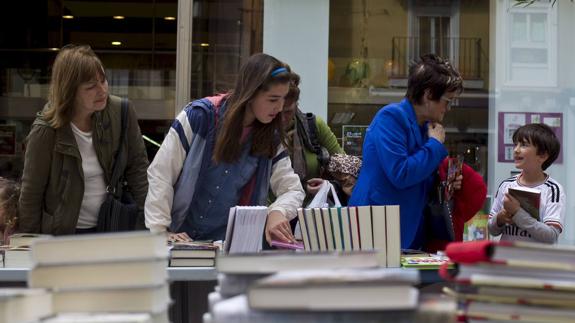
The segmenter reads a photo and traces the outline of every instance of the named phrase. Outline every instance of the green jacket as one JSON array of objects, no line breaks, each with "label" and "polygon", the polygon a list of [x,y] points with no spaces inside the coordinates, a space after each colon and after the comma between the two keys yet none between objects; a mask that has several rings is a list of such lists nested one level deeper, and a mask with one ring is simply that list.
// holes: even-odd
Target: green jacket
[{"label": "green jacket", "polygon": [[[19,210],[19,222],[18,231],[23,232],[32,232],[58,235],[75,233],[84,192],[84,182],[81,156],[72,130],[69,124],[57,129],[50,126],[39,112],[27,138]],[[146,171],[149,163],[134,108],[130,103],[128,115],[126,143],[124,142],[125,151],[121,163],[128,186],[141,210],[138,220],[138,228],[144,228],[143,209],[148,187]],[[121,97],[109,96],[108,103],[104,110],[93,114],[92,119],[93,142],[98,159],[103,169],[106,183],[108,183],[111,176],[114,156],[118,146],[121,128]]]},{"label": "green jacket", "polygon": [[[337,154],[343,154],[344,152],[339,143],[335,135],[325,121],[320,118],[321,117],[316,116],[316,123],[318,143],[322,146],[326,148],[330,155]],[[306,178],[301,180],[307,180],[313,178],[320,178],[320,167],[317,155],[306,147],[303,147],[304,151],[305,158],[307,166],[307,174]]]}]

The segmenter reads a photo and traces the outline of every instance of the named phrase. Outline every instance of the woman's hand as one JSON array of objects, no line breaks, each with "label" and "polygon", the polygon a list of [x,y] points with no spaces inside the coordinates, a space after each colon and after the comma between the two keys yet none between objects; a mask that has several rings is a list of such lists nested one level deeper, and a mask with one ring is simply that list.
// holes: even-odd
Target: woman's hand
[{"label": "woman's hand", "polygon": [[309,179],[306,183],[306,190],[308,194],[313,195],[317,194],[317,193],[321,187],[322,184],[324,180],[320,178],[311,178],[313,179]]},{"label": "woman's hand", "polygon": [[271,240],[277,240],[282,242],[291,243],[295,242],[295,239],[292,233],[291,227],[286,217],[279,211],[273,211],[268,214],[266,224],[265,230],[265,234],[267,242],[271,244]]},{"label": "woman's hand", "polygon": [[455,178],[452,184],[454,190],[460,190],[462,186],[463,174],[462,176],[461,174],[456,177]]},{"label": "woman's hand", "polygon": [[437,123],[430,123],[432,122],[428,123],[428,135],[430,138],[434,138],[439,141],[439,142],[444,143],[445,139],[445,130],[443,126],[441,124]]},{"label": "woman's hand", "polygon": [[194,240],[190,238],[186,232],[175,233],[169,232],[168,233],[168,241],[171,242],[189,242]]}]

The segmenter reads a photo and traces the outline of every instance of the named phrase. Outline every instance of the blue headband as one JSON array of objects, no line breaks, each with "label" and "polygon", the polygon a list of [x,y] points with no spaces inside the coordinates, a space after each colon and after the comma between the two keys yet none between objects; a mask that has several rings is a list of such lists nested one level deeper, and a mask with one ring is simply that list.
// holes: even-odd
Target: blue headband
[{"label": "blue headband", "polygon": [[284,67],[279,67],[272,71],[270,75],[272,76],[270,77],[274,77],[279,74],[285,72],[287,72],[287,69]]}]

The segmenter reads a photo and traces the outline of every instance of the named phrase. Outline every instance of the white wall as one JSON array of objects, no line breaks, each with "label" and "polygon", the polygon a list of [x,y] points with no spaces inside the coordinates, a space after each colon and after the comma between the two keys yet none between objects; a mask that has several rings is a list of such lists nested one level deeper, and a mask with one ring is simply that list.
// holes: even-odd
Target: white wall
[{"label": "white wall", "polygon": [[327,94],[328,82],[327,75],[329,32],[329,0],[264,0],[263,51],[289,64],[293,70],[301,76],[301,88],[300,107],[304,112],[312,112],[326,120],[327,114]]}]

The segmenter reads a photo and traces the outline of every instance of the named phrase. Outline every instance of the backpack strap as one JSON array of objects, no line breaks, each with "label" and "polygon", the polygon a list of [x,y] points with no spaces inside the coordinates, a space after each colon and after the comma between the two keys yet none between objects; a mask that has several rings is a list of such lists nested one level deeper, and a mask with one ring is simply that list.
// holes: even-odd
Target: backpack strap
[{"label": "backpack strap", "polygon": [[316,116],[312,113],[303,113],[298,109],[296,112],[296,116],[299,120],[299,124],[303,127],[297,129],[303,134],[303,141],[305,146],[310,150],[315,153],[318,159],[319,165],[323,168],[327,167],[330,158],[329,153],[326,148],[322,146],[319,142],[318,130],[316,120]]}]

